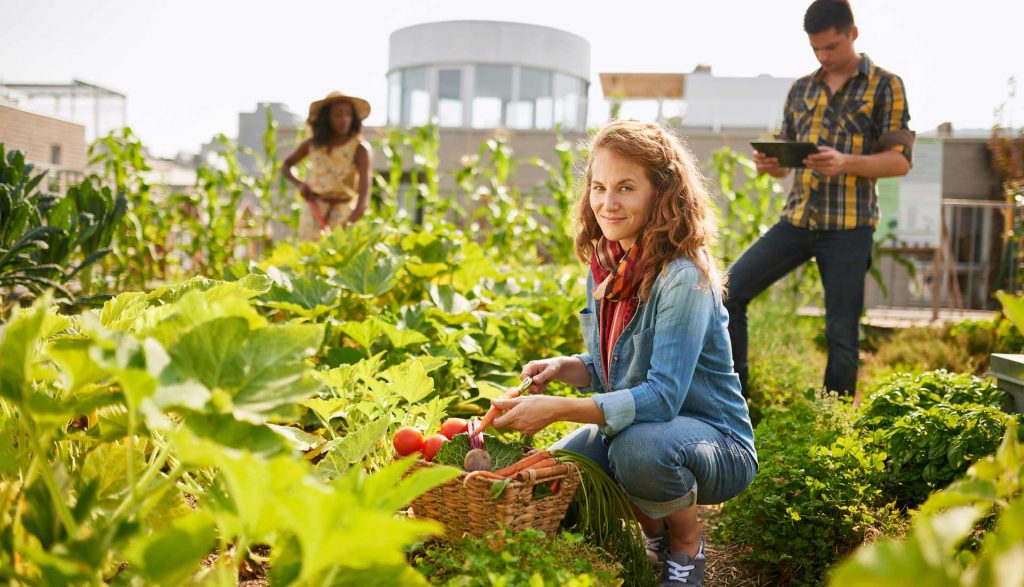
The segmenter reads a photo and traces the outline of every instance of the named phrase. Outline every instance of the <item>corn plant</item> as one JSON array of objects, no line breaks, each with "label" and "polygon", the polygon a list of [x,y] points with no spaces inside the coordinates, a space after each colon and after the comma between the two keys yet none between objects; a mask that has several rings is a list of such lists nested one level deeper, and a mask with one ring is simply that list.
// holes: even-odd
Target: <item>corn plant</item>
[{"label": "corn plant", "polygon": [[573,263],[575,259],[573,240],[574,236],[572,222],[577,195],[576,176],[576,165],[578,160],[586,157],[586,153],[577,152],[571,142],[565,139],[561,132],[560,127],[556,127],[555,164],[551,164],[538,157],[533,158],[529,161],[549,173],[542,187],[553,199],[553,206],[540,206],[539,210],[546,220],[545,224],[541,226],[543,245],[554,262],[561,264]]},{"label": "corn plant", "polygon": [[162,261],[170,240],[170,226],[164,220],[160,203],[155,197],[155,190],[144,177],[151,169],[145,161],[142,143],[129,127],[124,127],[119,133],[113,132],[93,143],[89,149],[89,167],[100,169],[101,184],[120,194],[124,194],[128,203],[124,226],[115,236],[112,243],[113,254],[106,259],[103,268],[115,291],[122,290],[127,287],[143,287],[157,277],[162,277],[165,271]]},{"label": "corn plant", "polygon": [[429,124],[411,129],[388,129],[375,143],[375,150],[383,155],[388,162],[387,172],[375,174],[373,183],[377,186],[379,196],[375,201],[375,213],[381,217],[390,218],[394,221],[410,221],[415,224],[459,222],[462,212],[455,202],[441,196],[440,184],[441,176],[438,157],[439,141],[439,130],[435,121]]},{"label": "corn plant", "polygon": [[[727,267],[735,262],[743,252],[777,222],[785,200],[781,186],[776,179],[766,174],[759,174],[750,158],[726,147],[712,153],[711,176],[717,183],[718,194],[724,202],[724,209],[719,209],[720,240],[718,247],[718,256]],[[820,291],[820,278],[816,264],[807,261],[798,271],[790,273],[774,290],[781,301],[794,310],[814,296],[814,292]],[[737,178],[742,172],[743,184],[737,184]]]}]

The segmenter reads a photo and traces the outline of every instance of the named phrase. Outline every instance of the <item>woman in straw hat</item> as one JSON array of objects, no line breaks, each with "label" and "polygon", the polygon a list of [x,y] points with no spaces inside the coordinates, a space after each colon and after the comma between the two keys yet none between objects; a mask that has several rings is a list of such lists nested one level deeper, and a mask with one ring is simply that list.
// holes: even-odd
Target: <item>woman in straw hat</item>
[{"label": "woman in straw hat", "polygon": [[[307,121],[312,130],[312,137],[304,141],[285,159],[283,171],[285,178],[297,185],[307,204],[300,215],[299,236],[301,240],[317,240],[323,231],[329,231],[337,226],[354,222],[365,214],[369,200],[371,149],[361,136],[362,122],[370,113],[370,105],[366,100],[335,91],[311,104]],[[308,156],[311,164],[305,181],[301,181],[294,174],[291,168]]]}]

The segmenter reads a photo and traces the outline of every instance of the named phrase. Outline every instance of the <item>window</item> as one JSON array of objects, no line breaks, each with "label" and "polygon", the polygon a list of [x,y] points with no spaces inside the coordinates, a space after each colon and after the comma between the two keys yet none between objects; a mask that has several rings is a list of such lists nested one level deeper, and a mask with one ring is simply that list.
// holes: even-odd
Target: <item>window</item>
[{"label": "window", "polygon": [[511,99],[512,87],[512,68],[508,66],[476,66],[472,118],[472,128],[493,128],[505,123],[508,104]]},{"label": "window", "polygon": [[402,101],[401,86],[402,72],[396,71],[388,74],[388,107],[387,116],[389,125],[397,126],[401,124]]},{"label": "window", "polygon": [[430,96],[427,86],[427,69],[422,67],[402,70],[401,89],[401,124],[414,126],[427,124],[430,117]]},{"label": "window", "polygon": [[556,73],[554,77],[554,91],[555,99],[554,116],[556,124],[561,124],[563,129],[581,131],[585,125],[583,118],[586,108],[586,82],[576,77]]},{"label": "window", "polygon": [[50,162],[55,165],[61,165],[61,145],[51,145],[50,154]]},{"label": "window", "polygon": [[438,117],[440,126],[451,127],[463,127],[463,108],[461,87],[462,81],[462,71],[458,69],[441,69],[438,73]]},{"label": "window", "polygon": [[553,104],[552,85],[552,72],[524,67],[520,71],[520,78],[518,98],[510,107],[509,124],[510,128],[525,129],[548,129],[552,127],[552,108]]}]

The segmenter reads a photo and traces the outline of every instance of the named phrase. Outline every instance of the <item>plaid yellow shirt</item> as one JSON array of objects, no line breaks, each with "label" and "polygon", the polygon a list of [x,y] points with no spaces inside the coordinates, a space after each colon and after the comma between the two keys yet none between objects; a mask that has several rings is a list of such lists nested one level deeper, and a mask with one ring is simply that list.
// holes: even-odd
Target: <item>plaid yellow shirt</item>
[{"label": "plaid yellow shirt", "polygon": [[[901,153],[911,162],[914,134],[908,127],[909,114],[903,83],[899,77],[875,65],[863,53],[858,73],[851,77],[835,95],[831,95],[821,69],[794,82],[787,98],[780,138],[809,142],[832,147],[841,152],[852,154],[870,154],[893,150]],[[798,227],[819,230],[842,230],[876,225],[878,220],[878,205],[875,179],[846,174],[827,177],[805,168],[796,168],[793,186],[781,215],[783,219]]]}]

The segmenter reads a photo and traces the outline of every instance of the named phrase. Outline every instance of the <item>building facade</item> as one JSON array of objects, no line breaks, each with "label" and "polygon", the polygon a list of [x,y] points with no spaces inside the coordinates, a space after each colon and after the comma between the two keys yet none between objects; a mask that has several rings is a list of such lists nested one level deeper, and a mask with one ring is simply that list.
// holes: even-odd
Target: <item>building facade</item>
[{"label": "building facade", "polygon": [[27,110],[0,100],[0,140],[6,152],[16,150],[24,152],[27,161],[33,164],[38,169],[47,171],[47,187],[52,191],[60,191],[60,188],[83,179],[87,164],[86,130],[84,125],[52,116]]}]

